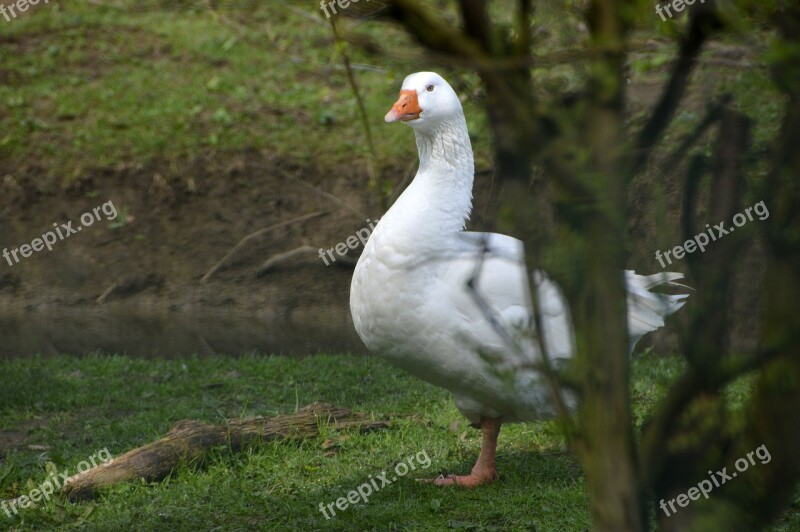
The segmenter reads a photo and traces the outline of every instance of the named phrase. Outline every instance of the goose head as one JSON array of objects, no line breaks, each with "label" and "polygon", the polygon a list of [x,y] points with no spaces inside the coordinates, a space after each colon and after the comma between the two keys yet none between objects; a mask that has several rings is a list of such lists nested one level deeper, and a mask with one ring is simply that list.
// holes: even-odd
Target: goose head
[{"label": "goose head", "polygon": [[407,76],[402,85],[399,98],[385,116],[385,121],[389,123],[398,121],[406,123],[415,129],[425,129],[436,124],[453,120],[463,120],[463,110],[459,99],[452,87],[439,75],[433,72],[419,72]]}]

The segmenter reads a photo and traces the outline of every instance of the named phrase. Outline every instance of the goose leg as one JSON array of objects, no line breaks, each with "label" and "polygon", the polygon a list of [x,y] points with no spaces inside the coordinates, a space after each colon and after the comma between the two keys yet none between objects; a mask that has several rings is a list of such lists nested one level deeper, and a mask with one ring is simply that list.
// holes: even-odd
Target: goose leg
[{"label": "goose leg", "polygon": [[499,479],[495,462],[497,441],[501,425],[501,419],[481,417],[480,424],[482,435],[482,442],[480,454],[470,474],[465,476],[453,475],[443,476],[431,481],[438,486],[455,485],[473,487],[483,484],[487,484]]}]

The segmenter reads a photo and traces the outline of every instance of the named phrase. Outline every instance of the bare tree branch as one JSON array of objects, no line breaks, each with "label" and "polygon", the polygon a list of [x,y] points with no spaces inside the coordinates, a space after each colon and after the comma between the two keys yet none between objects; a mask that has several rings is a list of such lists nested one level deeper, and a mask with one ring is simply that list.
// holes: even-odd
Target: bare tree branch
[{"label": "bare tree branch", "polygon": [[639,173],[646,163],[663,132],[671,121],[678,107],[689,84],[689,79],[693,71],[702,48],[713,31],[719,26],[720,22],[715,12],[697,7],[691,14],[689,29],[687,35],[682,41],[678,57],[663,93],[648,122],[642,130],[637,140],[631,177]]},{"label": "bare tree branch", "polygon": [[268,232],[290,225],[303,222],[313,218],[319,217],[329,214],[326,212],[316,212],[301,216],[282,222],[270,226],[251,233],[243,238],[201,278],[201,283],[205,283],[233,256],[249,242],[258,237]]}]

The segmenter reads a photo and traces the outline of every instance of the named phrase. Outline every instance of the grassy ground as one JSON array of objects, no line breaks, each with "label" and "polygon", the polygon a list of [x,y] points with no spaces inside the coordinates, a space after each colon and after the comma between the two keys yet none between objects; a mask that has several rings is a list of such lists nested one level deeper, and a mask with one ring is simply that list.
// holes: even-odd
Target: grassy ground
[{"label": "grassy ground", "polygon": [[[34,158],[47,168],[60,168],[59,177],[69,182],[92,170],[145,162],[155,158],[178,164],[187,158],[262,149],[277,157],[286,157],[300,163],[315,162],[328,169],[342,163],[364,162],[368,153],[357,107],[329,24],[318,14],[318,4],[306,2],[250,3],[212,13],[199,2],[170,3],[122,1],[108,7],[86,2],[68,2],[45,6],[0,27],[0,155],[21,165]],[[370,57],[355,47],[348,48],[374,129],[378,127],[409,69],[408,60]],[[382,142],[376,143],[379,161],[409,160],[416,151],[406,128],[386,127],[376,132]],[[411,49],[409,39],[397,28],[372,24],[364,36],[393,49]],[[478,137],[485,131],[483,115],[474,104],[469,104],[471,128]],[[478,78],[461,76],[452,79],[464,91],[472,90]],[[488,154],[488,141],[478,155]]]},{"label": "grassy ground", "polygon": [[[356,104],[331,30],[314,1],[292,0],[274,3],[220,1],[212,12],[203,1],[121,0],[107,4],[75,0],[43,5],[0,27],[0,157],[18,168],[28,168],[33,160],[42,168],[58,169],[57,180],[79,180],[88,172],[158,160],[173,164],[176,175],[183,160],[213,153],[218,157],[247,150],[261,150],[302,163],[314,162],[325,169],[367,160],[368,151]],[[378,166],[404,164],[416,154],[407,128],[387,127],[381,120],[406,74],[421,69],[437,68],[463,97],[469,127],[475,142],[477,168],[490,166],[490,140],[477,77],[464,69],[437,66],[403,31],[391,24],[349,21],[363,46],[347,46],[374,133]],[[756,119],[755,132],[759,141],[772,136],[777,127],[780,98],[763,68],[739,68],[734,64],[701,63],[688,103],[679,110],[675,126],[666,134],[669,142],[698,123],[706,101],[728,91],[738,96],[735,106]],[[676,47],[662,38],[676,30],[672,24],[654,24],[635,36],[630,71],[632,121],[638,123],[643,102],[649,109],[667,72]],[[537,12],[537,55],[581,46],[587,35],[577,11],[565,17],[561,9],[545,4]],[[583,91],[583,69],[580,63],[566,61],[533,69],[538,88],[550,95]],[[764,49],[768,35],[752,32],[731,43],[714,43],[707,55],[709,60],[742,55],[753,62]],[[495,20],[506,25],[512,9],[502,1],[493,4]],[[643,21],[652,22],[650,12],[639,15]],[[173,177],[169,168],[163,169],[166,179]]]},{"label": "grassy ground", "polygon": [[[300,443],[281,442],[262,445],[238,455],[220,448],[204,466],[183,467],[161,483],[124,485],[104,490],[96,502],[70,504],[59,498],[22,511],[11,519],[0,511],[0,527],[15,530],[67,529],[75,525],[98,530],[217,530],[284,529],[384,530],[388,529],[553,530],[586,530],[590,527],[583,473],[576,459],[566,452],[564,443],[552,421],[504,427],[497,460],[503,481],[477,490],[441,489],[415,482],[413,478],[436,476],[442,472],[467,472],[479,451],[479,434],[466,425],[447,393],[408,376],[375,358],[320,355],[301,359],[251,356],[172,360],[145,360],[122,357],[63,357],[9,360],[0,363],[4,383],[0,390],[0,428],[5,456],[0,467],[0,500],[20,496],[45,480],[48,470],[75,472],[78,463],[105,448],[114,456],[162,436],[177,419],[190,418],[219,424],[229,418],[287,413],[310,402],[324,401],[380,416],[391,415],[391,428],[366,434],[335,434],[325,431],[320,437]],[[634,386],[635,412],[639,424],[681,367],[679,359],[646,356],[636,360]],[[385,470],[391,475],[394,467],[412,454],[431,459],[428,469],[419,468],[327,521],[318,504],[332,502]],[[741,380],[730,389],[733,407],[748,393],[749,383]],[[792,530],[800,521],[795,515],[774,530]]]}]

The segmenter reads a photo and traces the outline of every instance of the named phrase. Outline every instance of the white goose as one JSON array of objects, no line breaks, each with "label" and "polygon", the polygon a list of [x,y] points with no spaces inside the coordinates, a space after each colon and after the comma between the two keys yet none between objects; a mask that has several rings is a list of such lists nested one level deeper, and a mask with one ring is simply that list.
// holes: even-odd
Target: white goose
[{"label": "white goose", "polygon": [[[483,261],[475,286],[501,326],[513,334],[530,326],[533,315],[521,241],[501,234],[464,232],[472,208],[473,156],[462,106],[455,92],[443,78],[433,72],[419,72],[404,79],[399,98],[385,118],[386,122],[403,121],[415,131],[420,163],[416,177],[376,226],[355,269],[351,285],[350,306],[356,331],[369,349],[417,377],[450,390],[460,411],[483,431],[480,455],[470,475],[439,477],[434,483],[472,486],[496,480],[495,453],[501,422],[541,420],[556,415],[541,375],[530,366],[540,357],[534,341],[516,335],[523,348],[514,351],[486,316],[467,287],[479,261]],[[641,336],[664,325],[663,318],[681,308],[685,295],[667,296],[652,294],[648,289],[683,277],[672,272],[645,277],[626,271],[631,350]],[[539,272],[533,277],[538,286],[545,346],[556,362],[574,356],[571,320],[560,289]]]}]

